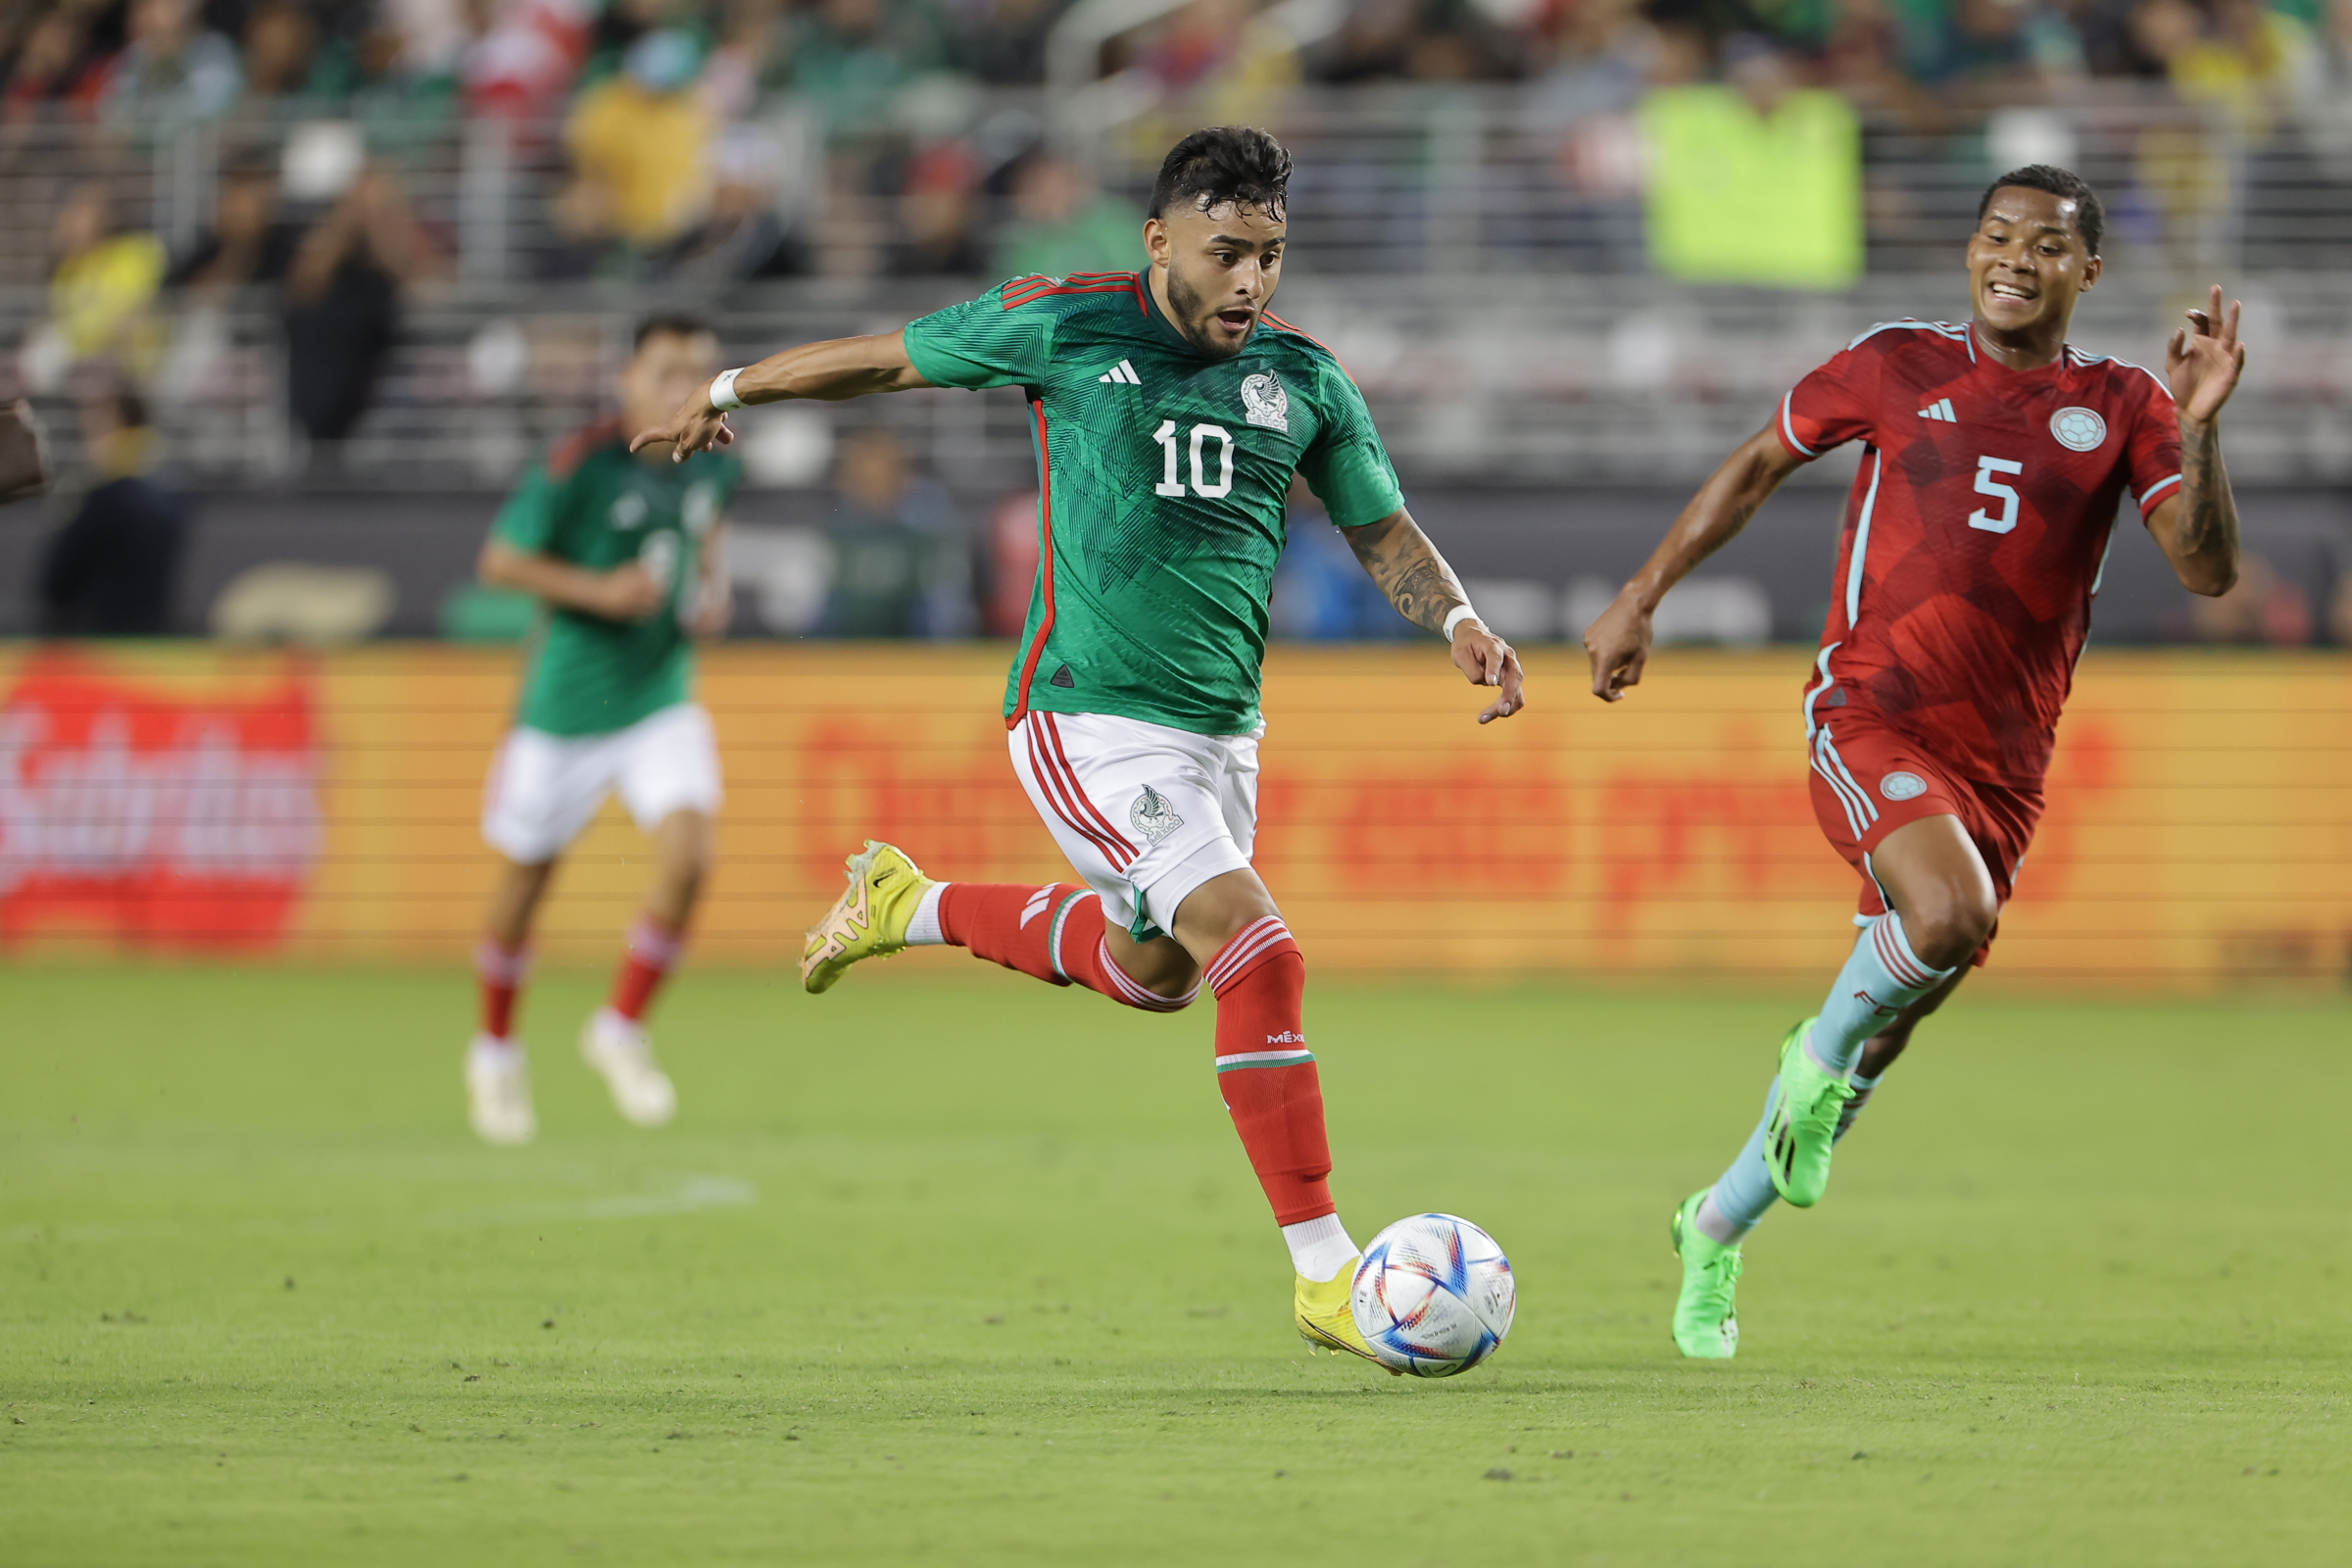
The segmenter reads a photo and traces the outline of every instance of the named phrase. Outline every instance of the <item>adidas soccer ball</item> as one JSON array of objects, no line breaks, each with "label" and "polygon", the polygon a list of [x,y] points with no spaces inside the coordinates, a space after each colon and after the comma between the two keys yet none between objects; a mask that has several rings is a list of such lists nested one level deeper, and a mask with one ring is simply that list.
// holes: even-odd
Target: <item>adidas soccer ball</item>
[{"label": "adidas soccer ball", "polygon": [[1451,1215],[1430,1213],[1402,1219],[1380,1232],[1366,1250],[1353,1278],[1351,1307],[1355,1324],[1383,1365],[1421,1377],[1447,1377],[1475,1366],[1493,1353],[1510,1330],[1515,1312],[1515,1284],[1510,1263],[1492,1238],[1475,1224]]}]

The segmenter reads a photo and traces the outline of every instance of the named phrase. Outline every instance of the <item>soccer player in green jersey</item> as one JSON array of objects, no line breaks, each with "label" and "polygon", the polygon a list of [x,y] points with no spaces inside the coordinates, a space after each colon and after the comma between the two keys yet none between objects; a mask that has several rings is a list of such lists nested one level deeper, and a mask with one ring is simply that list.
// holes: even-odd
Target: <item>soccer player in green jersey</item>
[{"label": "soccer player in green jersey", "polygon": [[1328,350],[1265,310],[1282,272],[1290,158],[1268,134],[1221,126],[1185,137],[1164,160],[1142,233],[1151,264],[1139,272],[1022,277],[889,334],[806,345],[725,375],[638,438],[687,456],[730,441],[727,413],[748,404],[940,387],[1022,386],[1029,402],[1040,471],[1041,568],[1004,703],[1013,768],[1084,884],[992,885],[933,881],[893,846],[871,843],[850,861],[850,890],[810,934],[802,972],[808,991],[823,992],[853,963],[921,943],[948,943],[1054,984],[1076,983],[1149,1012],[1185,1007],[1204,981],[1217,998],[1216,1064],[1221,1092],[1294,1257],[1296,1323],[1309,1344],[1370,1357],[1347,1299],[1358,1250],[1336,1213],[1318,1076],[1300,1020],[1305,964],[1250,858],[1255,822],[1260,674],[1273,574],[1285,538],[1285,499],[1295,473],[1304,478],[1405,617],[1450,640],[1453,662],[1473,684],[1499,687],[1481,723],[1523,707],[1518,657],[1473,613],[1458,580],[1410,516],[1359,391]]},{"label": "soccer player in green jersey", "polygon": [[535,595],[546,607],[545,625],[525,679],[518,714],[495,760],[486,790],[483,834],[505,861],[477,954],[482,1014],[465,1071],[473,1126],[485,1141],[526,1143],[536,1132],[522,1047],[512,1029],[517,993],[527,971],[530,927],[559,857],[615,790],[656,845],[655,884],[634,926],[609,1002],[590,1017],[579,1044],[585,1059],[605,1077],[620,1114],[638,1125],[662,1125],[675,1113],[675,1090],[655,1061],[642,1021],[657,987],[676,961],[711,852],[711,822],[722,793],[710,719],[692,700],[693,639],[721,633],[730,602],[718,560],[724,511],[738,481],[738,464],[720,455],[673,465],[668,451],[635,451],[626,438],[709,379],[718,366],[716,338],[699,319],[660,315],[640,324],[632,358],[618,376],[619,416],[577,432],[531,469],[496,519],[479,564],[483,581]]}]

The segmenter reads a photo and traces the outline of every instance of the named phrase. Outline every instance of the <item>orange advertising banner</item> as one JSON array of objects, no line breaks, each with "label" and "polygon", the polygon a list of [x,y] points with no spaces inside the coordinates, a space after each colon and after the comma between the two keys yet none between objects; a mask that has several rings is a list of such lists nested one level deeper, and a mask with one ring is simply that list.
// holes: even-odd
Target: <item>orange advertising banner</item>
[{"label": "orange advertising banner", "polygon": [[[1258,864],[1319,969],[1774,984],[1818,981],[1849,946],[1855,880],[1814,829],[1796,702],[1810,660],[1805,650],[1661,654],[1631,700],[1607,709],[1591,698],[1572,649],[1531,653],[1529,712],[1481,728],[1477,699],[1431,647],[1277,649],[1268,665]],[[58,944],[337,960],[463,961],[496,867],[477,827],[482,782],[510,712],[519,665],[513,652],[389,645],[320,657],[111,644],[0,650],[0,943],[21,956]],[[1990,978],[2059,987],[2180,991],[2257,980],[2338,985],[2352,972],[2352,662],[2329,654],[2092,653],[2078,675],[2042,826],[1996,944]],[[1005,655],[996,648],[743,645],[708,654],[699,694],[715,718],[728,781],[718,869],[694,941],[700,961],[782,965],[839,885],[839,860],[869,835],[898,841],[936,876],[1042,881],[1069,874],[1011,775],[1000,709]],[[565,858],[541,945],[555,961],[609,959],[650,871],[646,843],[614,804]]]}]

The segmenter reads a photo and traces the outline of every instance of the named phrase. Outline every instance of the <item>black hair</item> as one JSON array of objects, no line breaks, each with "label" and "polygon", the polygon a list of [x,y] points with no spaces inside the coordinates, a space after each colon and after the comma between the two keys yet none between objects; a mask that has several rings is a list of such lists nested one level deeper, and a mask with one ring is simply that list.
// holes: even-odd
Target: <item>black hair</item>
[{"label": "black hair", "polygon": [[648,339],[658,335],[673,335],[685,337],[716,334],[710,322],[700,317],[686,312],[657,312],[642,318],[636,326],[633,344],[633,352],[642,350]]},{"label": "black hair", "polygon": [[1278,222],[1287,220],[1287,185],[1292,170],[1292,158],[1274,137],[1258,128],[1227,125],[1200,129],[1182,139],[1166,155],[1154,184],[1148,216],[1158,219],[1172,206],[1188,205],[1204,212],[1226,204],[1255,208]]},{"label": "black hair", "polygon": [[2076,224],[2091,257],[2099,256],[2104,226],[2103,205],[2094,189],[2075,172],[2052,166],[2036,164],[2013,170],[1996,178],[1980,199],[1977,217],[1980,225],[1997,190],[2006,187],[2034,189],[2073,201],[2077,208]]},{"label": "black hair", "polygon": [[135,390],[125,387],[120,387],[108,393],[105,401],[112,406],[119,425],[127,429],[146,428],[149,423],[149,415],[144,401]]}]

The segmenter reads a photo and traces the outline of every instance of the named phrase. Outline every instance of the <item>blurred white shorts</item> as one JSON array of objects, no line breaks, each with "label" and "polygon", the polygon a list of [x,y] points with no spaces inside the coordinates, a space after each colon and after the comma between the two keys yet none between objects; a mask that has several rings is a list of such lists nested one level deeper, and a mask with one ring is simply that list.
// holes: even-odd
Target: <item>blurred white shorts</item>
[{"label": "blurred white shorts", "polygon": [[1118,715],[1029,712],[1008,732],[1012,763],[1030,799],[1072,865],[1102,898],[1106,916],[1141,940],[1169,931],[1184,898],[1211,878],[1250,866],[1255,832],[1260,728],[1247,735],[1215,738]]},{"label": "blurred white shorts", "polygon": [[523,726],[510,731],[497,753],[485,788],[482,832],[488,843],[514,862],[534,865],[552,859],[587,827],[610,795],[617,791],[638,826],[649,832],[673,811],[687,808],[714,814],[724,798],[710,716],[699,705],[683,704],[663,709],[623,729],[594,736],[559,736]]}]

